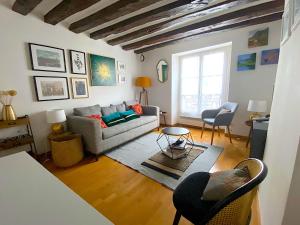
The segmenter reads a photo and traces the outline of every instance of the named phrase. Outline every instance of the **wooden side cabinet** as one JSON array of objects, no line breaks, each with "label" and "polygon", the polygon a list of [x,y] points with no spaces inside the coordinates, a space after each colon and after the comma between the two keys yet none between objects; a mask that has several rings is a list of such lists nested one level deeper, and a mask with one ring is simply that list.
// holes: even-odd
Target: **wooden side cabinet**
[{"label": "wooden side cabinet", "polygon": [[29,118],[26,114],[26,116],[17,118],[17,120],[13,121],[6,121],[0,120],[0,129],[6,129],[16,127],[25,126],[27,131],[26,133],[22,135],[18,135],[11,137],[0,139],[0,151],[8,150],[17,147],[22,146],[29,145],[30,149],[30,152],[35,156],[33,157],[37,157],[37,152],[35,143]]}]

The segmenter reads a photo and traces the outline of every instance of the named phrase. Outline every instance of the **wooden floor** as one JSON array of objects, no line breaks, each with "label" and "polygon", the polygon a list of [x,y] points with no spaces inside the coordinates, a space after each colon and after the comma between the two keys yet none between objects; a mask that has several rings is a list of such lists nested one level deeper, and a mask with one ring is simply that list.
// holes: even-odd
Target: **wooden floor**
[{"label": "wooden floor", "polygon": [[[168,225],[172,223],[175,212],[172,202],[172,191],[147,177],[103,155],[96,163],[91,157],[86,159],[81,163],[74,167],[66,169],[60,169],[55,167],[50,160],[45,165],[50,171],[69,187],[115,224],[120,225]],[[221,133],[221,136],[215,135],[215,139],[214,144],[224,147],[224,150],[211,170],[211,172],[221,170],[233,168],[238,162],[248,157],[249,150],[245,148],[245,141],[236,139],[233,139],[233,144],[230,144],[229,139]],[[200,129],[189,128],[195,141],[210,143],[211,131],[205,131],[202,140],[200,137]],[[253,205],[251,225],[260,225],[257,200],[255,200]],[[179,224],[192,224],[182,218]]]}]

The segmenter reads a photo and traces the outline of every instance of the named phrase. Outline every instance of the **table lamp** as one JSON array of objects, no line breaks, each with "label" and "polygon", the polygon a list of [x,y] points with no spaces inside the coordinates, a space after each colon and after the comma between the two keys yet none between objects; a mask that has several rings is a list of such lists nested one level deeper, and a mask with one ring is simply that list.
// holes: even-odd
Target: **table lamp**
[{"label": "table lamp", "polygon": [[252,112],[252,114],[250,116],[250,120],[253,120],[254,118],[261,117],[261,113],[266,112],[267,108],[267,101],[263,100],[249,100],[248,107],[247,111]]},{"label": "table lamp", "polygon": [[140,92],[139,103],[142,103],[142,97],[144,96],[145,105],[148,105],[148,93],[146,89],[147,88],[151,87],[152,85],[152,83],[151,78],[150,78],[146,76],[139,76],[141,77],[137,77],[135,81],[135,85],[138,87],[142,87],[142,90]]},{"label": "table lamp", "polygon": [[52,134],[55,135],[62,134],[64,131],[64,127],[62,123],[67,120],[66,119],[65,111],[61,109],[53,109],[55,110],[50,110],[46,112],[47,118],[47,122],[53,125],[51,126]]}]

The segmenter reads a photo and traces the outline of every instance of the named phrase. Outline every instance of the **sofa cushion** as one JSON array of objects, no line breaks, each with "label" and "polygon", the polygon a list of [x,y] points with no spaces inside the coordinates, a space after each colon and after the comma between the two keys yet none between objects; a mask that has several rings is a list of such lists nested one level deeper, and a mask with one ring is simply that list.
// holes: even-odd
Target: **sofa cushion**
[{"label": "sofa cushion", "polygon": [[127,122],[116,125],[115,126],[104,129],[103,130],[103,139],[106,139],[114,136],[125,132],[127,131],[143,125],[152,122],[158,119],[157,118],[156,116],[141,116],[141,117]]},{"label": "sofa cushion", "polygon": [[112,105],[111,106],[105,107],[101,107],[102,114],[105,115],[103,116],[109,115],[113,113],[117,112],[116,106]]},{"label": "sofa cushion", "polygon": [[100,105],[95,105],[93,106],[92,106],[76,108],[73,109],[73,112],[75,116],[83,116],[94,115],[96,114],[102,116],[101,112],[101,108]]},{"label": "sofa cushion", "polygon": [[138,101],[134,100],[131,100],[127,101],[122,102],[125,104],[126,108],[126,110],[129,110],[131,105],[134,105],[140,103]]},{"label": "sofa cushion", "polygon": [[98,120],[101,127],[103,128],[107,128],[108,127],[102,119],[100,115],[98,114],[93,114],[86,117],[88,117],[89,118]]},{"label": "sofa cushion", "polygon": [[120,114],[119,112],[117,112],[104,116],[102,116],[102,118],[106,125],[109,127],[116,125],[120,123],[122,123],[126,121]]},{"label": "sofa cushion", "polygon": [[130,109],[133,109],[137,115],[142,115],[143,114],[143,110],[141,104],[137,103],[139,104],[132,105],[131,104]]},{"label": "sofa cushion", "polygon": [[122,104],[112,105],[111,103],[111,106],[115,106],[118,113],[119,112],[125,112],[126,111],[126,107],[124,103],[120,103]]},{"label": "sofa cushion", "polygon": [[132,110],[127,110],[129,111],[121,112],[120,111],[121,116],[127,121],[129,121],[140,117],[140,115],[138,115]]}]

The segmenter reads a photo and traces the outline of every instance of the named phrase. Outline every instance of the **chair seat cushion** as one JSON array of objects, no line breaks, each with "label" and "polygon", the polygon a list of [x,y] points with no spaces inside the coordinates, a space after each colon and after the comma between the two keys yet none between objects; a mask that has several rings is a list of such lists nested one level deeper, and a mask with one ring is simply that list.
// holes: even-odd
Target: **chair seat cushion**
[{"label": "chair seat cushion", "polygon": [[204,121],[204,122],[208,124],[214,124],[215,119],[213,118],[206,118],[202,120]]},{"label": "chair seat cushion", "polygon": [[179,185],[174,192],[173,199],[174,205],[179,213],[188,219],[195,224],[199,223],[210,209],[216,202],[214,201],[207,201],[201,200],[202,195],[209,180],[210,174],[206,172],[199,172],[193,174],[189,176],[181,183]]}]

